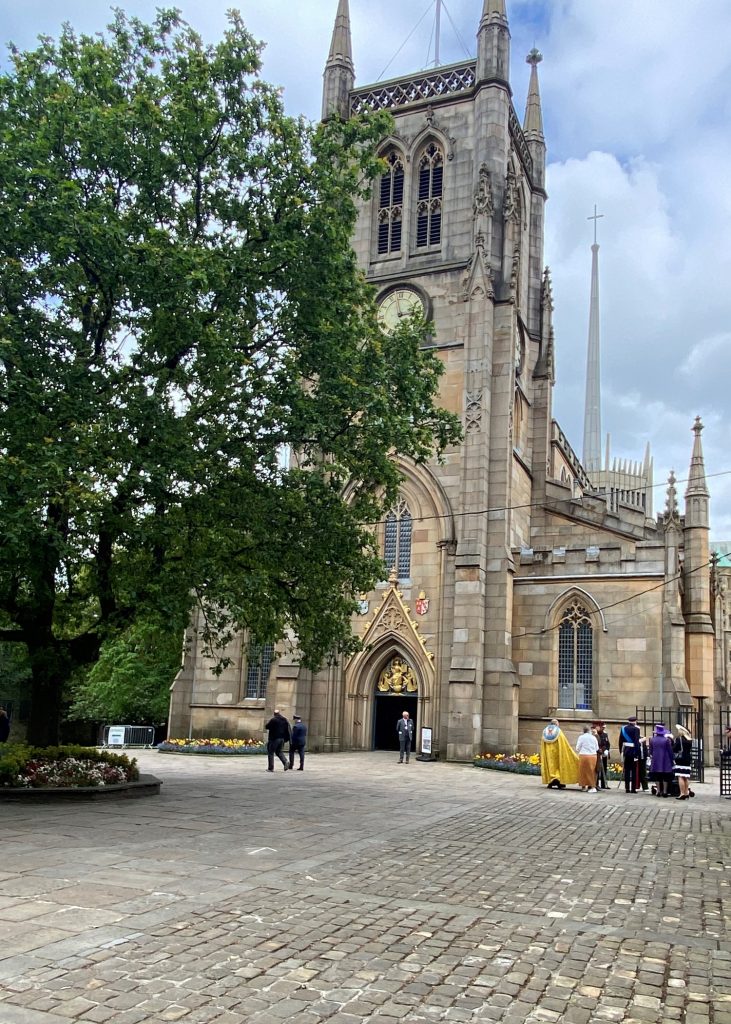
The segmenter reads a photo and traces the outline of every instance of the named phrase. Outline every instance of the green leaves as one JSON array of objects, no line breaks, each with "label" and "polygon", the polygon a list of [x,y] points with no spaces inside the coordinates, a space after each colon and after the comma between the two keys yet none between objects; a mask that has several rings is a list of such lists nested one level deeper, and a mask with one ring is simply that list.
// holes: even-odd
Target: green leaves
[{"label": "green leaves", "polygon": [[[393,337],[380,333],[372,295],[349,248],[360,197],[379,168],[374,146],[390,124],[386,115],[318,126],[284,116],[279,93],[258,78],[260,49],[233,13],[223,40],[208,46],[173,11],[161,11],[151,27],[117,13],[105,36],[76,36],[70,27],[32,53],[14,53],[12,71],[0,79],[0,611],[26,638],[38,694],[43,666],[54,665],[52,686],[81,665],[105,665],[106,680],[130,678],[132,671],[120,653],[142,621],[178,636],[194,603],[226,610],[211,617],[211,643],[238,627],[269,637],[294,636],[305,660],[314,665],[332,648],[348,647],[352,596],[368,588],[382,571],[371,533],[361,524],[376,521],[399,484],[393,453],[423,461],[460,437],[456,419],[433,407],[441,365],[421,349],[427,325],[406,325]],[[283,469],[279,452],[287,445],[296,468]]]}]

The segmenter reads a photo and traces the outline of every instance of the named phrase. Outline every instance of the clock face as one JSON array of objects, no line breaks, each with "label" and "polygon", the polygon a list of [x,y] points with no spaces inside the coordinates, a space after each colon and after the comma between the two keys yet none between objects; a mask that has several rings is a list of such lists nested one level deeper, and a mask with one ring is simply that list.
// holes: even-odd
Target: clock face
[{"label": "clock face", "polygon": [[379,303],[378,312],[378,318],[383,330],[390,332],[394,331],[404,319],[414,315],[424,316],[426,312],[424,300],[418,292],[409,288],[399,288],[389,292]]}]

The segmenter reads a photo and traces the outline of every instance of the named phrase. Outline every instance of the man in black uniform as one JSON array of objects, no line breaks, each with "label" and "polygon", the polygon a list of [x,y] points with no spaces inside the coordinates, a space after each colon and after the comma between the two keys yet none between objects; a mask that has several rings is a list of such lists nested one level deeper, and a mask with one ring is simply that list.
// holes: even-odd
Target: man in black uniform
[{"label": "man in black uniform", "polygon": [[627,722],[620,731],[619,738],[619,751],[623,759],[624,772],[625,792],[630,793],[636,793],[638,782],[641,734],[637,724],[637,716],[629,716]]},{"label": "man in black uniform", "polygon": [[300,716],[294,714],[290,745],[289,762],[290,771],[294,768],[295,753],[299,753],[299,771],[303,771],[304,767],[304,759],[307,731],[307,727],[303,722]]},{"label": "man in black uniform", "polygon": [[275,709],[273,716],[266,725],[268,733],[267,752],[269,773],[274,771],[274,755],[280,759],[286,772],[290,766],[283,752],[284,744],[290,740],[291,735],[289,721],[281,714],[279,709]]}]

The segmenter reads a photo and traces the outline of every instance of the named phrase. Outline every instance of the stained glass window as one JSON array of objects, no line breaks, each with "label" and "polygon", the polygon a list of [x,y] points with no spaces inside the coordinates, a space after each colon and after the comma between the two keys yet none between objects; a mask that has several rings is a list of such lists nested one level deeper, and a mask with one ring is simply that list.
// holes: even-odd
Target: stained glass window
[{"label": "stained glass window", "polygon": [[593,674],[593,630],[589,613],[575,599],[570,607],[566,609],[559,625],[558,703],[559,708],[590,710],[592,706]]},{"label": "stained glass window", "polygon": [[274,654],[274,645],[270,643],[262,644],[255,642],[249,646],[246,687],[246,698],[262,699],[266,697],[267,686]]},{"label": "stained glass window", "polygon": [[384,559],[389,572],[395,565],[399,579],[408,579],[410,575],[412,528],[412,517],[406,501],[401,500],[387,515],[385,520],[384,543]]}]

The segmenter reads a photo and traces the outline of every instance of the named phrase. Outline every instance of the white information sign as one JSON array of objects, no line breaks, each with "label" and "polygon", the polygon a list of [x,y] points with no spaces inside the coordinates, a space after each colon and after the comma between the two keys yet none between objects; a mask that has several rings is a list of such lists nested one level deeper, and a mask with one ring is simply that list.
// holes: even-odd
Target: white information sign
[{"label": "white information sign", "polygon": [[125,726],[113,726],[109,727],[107,742],[107,746],[123,746],[125,742]]},{"label": "white information sign", "polygon": [[432,751],[432,729],[427,727],[421,727],[421,753],[431,755]]}]

